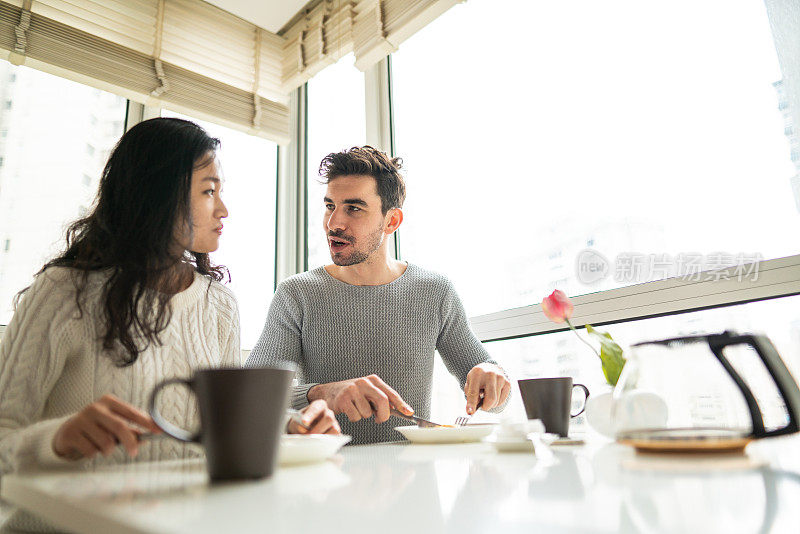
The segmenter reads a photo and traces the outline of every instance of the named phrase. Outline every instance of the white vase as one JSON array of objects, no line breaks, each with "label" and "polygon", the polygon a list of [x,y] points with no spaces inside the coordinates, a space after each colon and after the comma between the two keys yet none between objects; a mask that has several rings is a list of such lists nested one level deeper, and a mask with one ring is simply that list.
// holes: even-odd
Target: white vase
[{"label": "white vase", "polygon": [[588,424],[600,434],[610,438],[614,438],[617,430],[624,429],[647,428],[659,428],[665,426],[668,418],[668,409],[665,401],[657,394],[645,391],[635,391],[627,392],[615,409],[611,390],[597,395],[592,395],[587,401],[585,413]]}]

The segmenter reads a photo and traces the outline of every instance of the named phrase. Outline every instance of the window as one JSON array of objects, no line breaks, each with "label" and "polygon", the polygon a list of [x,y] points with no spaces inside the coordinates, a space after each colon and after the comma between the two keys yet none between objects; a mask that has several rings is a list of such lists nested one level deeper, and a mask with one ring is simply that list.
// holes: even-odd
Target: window
[{"label": "window", "polygon": [[[12,299],[17,292],[30,284],[33,276],[49,258],[62,250],[65,226],[79,217],[81,206],[91,206],[96,191],[80,185],[84,174],[99,177],[105,161],[99,156],[116,143],[123,132],[121,126],[113,130],[104,127],[107,120],[120,125],[126,113],[125,99],[41,72],[0,61],[0,79],[7,82],[0,88],[6,103],[0,111],[0,124],[7,133],[0,149],[3,164],[0,170],[0,226],[4,241],[4,254],[0,255],[0,324],[6,324],[13,314]],[[89,141],[100,150],[91,155],[84,149]],[[91,125],[92,115],[98,117],[98,124]]]},{"label": "window", "polygon": [[348,55],[337,63],[326,68],[308,82],[308,158],[307,162],[308,172],[308,238],[308,264],[309,270],[331,262],[322,223],[324,208],[323,201],[325,186],[320,184],[318,172],[321,161],[327,154],[356,146],[360,146],[366,144],[365,93],[364,75],[354,67],[352,55]]},{"label": "window", "polygon": [[249,350],[255,345],[262,330],[274,289],[275,255],[275,217],[276,201],[277,145],[271,141],[204,121],[197,120],[164,110],[162,116],[180,117],[198,123],[212,136],[220,139],[221,147],[218,155],[223,179],[222,198],[229,212],[218,250],[210,255],[213,263],[225,265],[229,269],[231,280],[228,285],[237,297],[240,315],[242,349]]},{"label": "window", "polygon": [[[392,60],[397,151],[406,161],[408,193],[401,236],[402,257],[447,274],[454,281],[471,316],[534,303],[557,287],[572,296],[680,275],[679,254],[692,254],[706,270],[721,262],[746,262],[797,254],[800,244],[776,229],[797,227],[798,217],[789,179],[794,173],[775,84],[781,77],[764,3],[694,2],[637,5],[627,2],[542,3],[538,2],[476,0],[455,6],[402,45]],[[589,247],[607,267],[604,277],[590,281],[578,275],[578,255]]]}]

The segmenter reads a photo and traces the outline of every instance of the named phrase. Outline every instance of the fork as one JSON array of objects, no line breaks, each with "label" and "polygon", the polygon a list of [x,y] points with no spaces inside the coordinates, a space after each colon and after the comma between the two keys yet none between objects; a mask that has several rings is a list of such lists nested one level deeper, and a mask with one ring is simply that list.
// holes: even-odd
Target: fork
[{"label": "fork", "polygon": [[[472,415],[468,415],[466,416],[461,416],[456,418],[455,422],[455,426],[459,427],[466,426],[471,419]],[[481,396],[475,410],[475,413],[482,406],[484,395],[482,392]]]}]

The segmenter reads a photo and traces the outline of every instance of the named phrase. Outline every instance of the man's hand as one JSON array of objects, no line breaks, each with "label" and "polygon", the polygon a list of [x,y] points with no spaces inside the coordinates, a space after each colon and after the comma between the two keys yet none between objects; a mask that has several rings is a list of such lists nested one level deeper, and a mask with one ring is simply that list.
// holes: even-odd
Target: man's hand
[{"label": "man's hand", "polygon": [[349,420],[354,422],[375,415],[375,423],[383,423],[389,419],[391,406],[408,415],[414,414],[414,410],[407,404],[397,392],[376,375],[371,375],[365,377],[314,386],[308,391],[308,400],[313,401],[319,399],[325,400],[336,414],[344,413],[348,416]]},{"label": "man's hand", "polygon": [[122,444],[131,457],[135,457],[138,453],[140,430],[131,425],[132,423],[154,433],[162,433],[148,414],[108,393],[87,406],[60,426],[53,439],[52,448],[58,456],[71,460],[93,457],[100,453],[108,457],[118,444]]},{"label": "man's hand", "polygon": [[288,433],[307,434],[340,434],[341,430],[334,413],[323,400],[316,400],[311,403],[305,408],[301,410],[303,423],[308,429],[304,428],[295,421],[290,421],[288,429]]},{"label": "man's hand", "polygon": [[472,368],[468,374],[464,389],[467,401],[466,412],[470,415],[474,414],[483,392],[483,402],[480,408],[487,410],[502,405],[509,395],[511,384],[499,366],[489,363],[481,363]]}]

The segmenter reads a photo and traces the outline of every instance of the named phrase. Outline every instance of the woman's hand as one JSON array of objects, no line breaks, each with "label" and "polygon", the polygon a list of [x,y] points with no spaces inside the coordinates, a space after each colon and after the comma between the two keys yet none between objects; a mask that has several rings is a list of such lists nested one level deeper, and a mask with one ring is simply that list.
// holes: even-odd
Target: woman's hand
[{"label": "woman's hand", "polygon": [[141,430],[131,425],[132,422],[145,430],[157,433],[162,432],[148,414],[112,395],[108,394],[86,407],[61,425],[54,436],[52,446],[55,453],[60,457],[71,460],[77,460],[83,458],[92,458],[100,453],[106,456],[110,455],[118,443],[122,444],[131,457],[138,455],[139,437]]},{"label": "woman's hand", "polygon": [[333,411],[329,409],[327,403],[323,400],[317,400],[312,402],[305,408],[301,410],[303,423],[308,429],[304,428],[294,421],[291,421],[288,428],[289,433],[312,434],[341,434],[340,428]]}]

